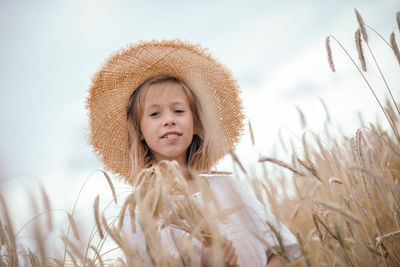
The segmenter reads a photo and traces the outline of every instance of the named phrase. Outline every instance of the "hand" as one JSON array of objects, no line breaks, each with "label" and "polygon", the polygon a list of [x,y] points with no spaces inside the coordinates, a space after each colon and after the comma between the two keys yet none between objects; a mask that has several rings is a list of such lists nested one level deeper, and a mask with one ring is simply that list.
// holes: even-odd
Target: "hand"
[{"label": "hand", "polygon": [[[225,267],[235,267],[237,266],[237,262],[238,256],[237,257],[236,251],[232,243],[233,242],[229,240],[224,236],[223,235],[222,241],[222,245],[221,249],[222,249],[224,259]],[[210,267],[209,263],[209,259],[213,257],[212,247],[205,247],[204,245],[202,246],[201,265],[203,267]]]},{"label": "hand", "polygon": [[272,254],[269,258],[268,256],[268,261],[266,267],[278,267],[282,266],[282,265],[278,257],[274,254]]}]

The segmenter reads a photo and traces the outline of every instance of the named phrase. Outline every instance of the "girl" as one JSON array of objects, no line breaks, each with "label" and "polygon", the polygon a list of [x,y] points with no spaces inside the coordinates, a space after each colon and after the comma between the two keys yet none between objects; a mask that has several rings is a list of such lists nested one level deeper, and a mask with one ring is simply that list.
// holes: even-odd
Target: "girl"
[{"label": "girl", "polygon": [[[209,172],[212,166],[235,146],[243,127],[243,115],[236,82],[226,68],[218,63],[202,48],[175,40],[143,42],[119,51],[110,57],[93,78],[87,104],[90,120],[90,143],[107,168],[135,187],[135,206],[123,222],[123,233],[129,242],[128,249],[123,247],[130,265],[178,265],[190,262],[194,265],[209,266],[280,266],[279,259],[272,252],[272,248],[279,245],[283,247],[288,258],[292,260],[300,255],[296,240],[287,228],[281,224],[258,202],[243,190],[233,178],[227,175],[196,175]],[[170,185],[178,185],[181,190],[173,190]],[[166,180],[168,185],[160,187]],[[186,246],[178,245],[185,242]]]}]

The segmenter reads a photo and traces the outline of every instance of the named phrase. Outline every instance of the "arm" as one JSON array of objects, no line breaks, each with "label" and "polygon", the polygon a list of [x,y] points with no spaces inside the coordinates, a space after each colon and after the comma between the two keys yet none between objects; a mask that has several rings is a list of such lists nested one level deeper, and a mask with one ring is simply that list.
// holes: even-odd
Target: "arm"
[{"label": "arm", "polygon": [[[292,261],[299,257],[301,254],[296,238],[285,225],[278,221],[269,209],[262,205],[259,201],[244,190],[236,180],[232,178],[227,184],[232,186],[233,192],[236,193],[236,199],[240,200],[245,208],[248,216],[252,223],[251,231],[260,234],[266,243],[270,246],[284,246],[289,260]],[[269,260],[267,266],[280,266],[279,258],[275,254],[271,261],[271,265],[269,265]],[[281,240],[281,243],[278,242],[275,232],[279,232]],[[276,228],[273,232],[271,228]],[[244,223],[244,225],[249,225],[248,223]]]},{"label": "arm", "polygon": [[282,266],[282,265],[278,257],[274,254],[272,254],[268,259],[268,261],[266,265],[266,267],[278,267]]}]

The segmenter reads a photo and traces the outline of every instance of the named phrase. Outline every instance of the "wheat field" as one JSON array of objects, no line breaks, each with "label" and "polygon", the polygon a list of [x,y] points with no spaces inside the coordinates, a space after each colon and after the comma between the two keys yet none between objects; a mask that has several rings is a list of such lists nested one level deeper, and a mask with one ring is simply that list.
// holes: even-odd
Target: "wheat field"
[{"label": "wheat field", "polygon": [[[387,40],[365,24],[361,15],[355,10],[359,28],[355,34],[355,44],[358,53],[354,58],[334,36],[327,36],[326,41],[328,64],[332,71],[336,71],[333,52],[341,48],[360,74],[379,105],[386,121],[361,125],[352,137],[331,137],[327,131],[324,135],[303,134],[302,149],[291,152],[291,161],[268,157],[260,157],[258,162],[266,171],[256,178],[236,154],[232,154],[237,177],[244,186],[251,189],[260,202],[267,206],[277,218],[287,225],[297,238],[302,254],[296,261],[290,262],[283,247],[278,246],[269,248],[279,256],[284,266],[400,266],[400,136],[399,132],[400,120],[399,101],[393,97],[394,93],[386,81],[384,73],[380,72],[387,94],[387,100],[383,101],[376,96],[375,91],[364,74],[368,67],[365,60],[366,53],[375,59],[373,50],[369,46],[368,34],[378,34],[393,52],[393,60],[400,62],[400,55],[395,36],[400,34],[400,11],[396,14],[396,29]],[[7,200],[0,194],[0,266],[127,266],[133,263],[137,266],[141,266],[140,254],[129,244],[129,238],[123,231],[126,215],[134,218],[128,226],[134,233],[139,224],[145,235],[148,255],[154,266],[195,266],[199,263],[190,240],[194,238],[216,250],[214,265],[221,266],[219,248],[220,236],[212,219],[224,220],[224,214],[218,211],[218,204],[201,179],[194,177],[205,194],[214,204],[213,208],[198,205],[187,192],[185,182],[176,165],[165,163],[145,171],[135,180],[134,191],[122,195],[117,191],[109,175],[103,172],[113,198],[109,205],[100,206],[100,196],[93,200],[93,218],[91,231],[87,237],[82,236],[79,223],[74,219],[74,209],[70,212],[64,211],[68,228],[61,231],[62,248],[55,254],[49,252],[52,244],[46,241],[43,233],[56,231],[50,201],[43,187],[41,196],[44,211],[28,222],[34,239],[31,246],[20,242],[19,235],[20,229],[15,229],[8,208]],[[163,218],[165,225],[172,225],[187,233],[187,238],[173,238],[173,245],[180,255],[172,260],[168,255],[168,249],[160,245],[160,236],[157,230],[159,218]],[[119,208],[118,214],[112,216],[106,212],[111,204]],[[272,167],[283,170],[272,174],[267,170]],[[182,198],[176,198],[176,194],[181,194]],[[135,209],[140,211],[138,218]],[[251,126],[249,130],[253,137]]]}]

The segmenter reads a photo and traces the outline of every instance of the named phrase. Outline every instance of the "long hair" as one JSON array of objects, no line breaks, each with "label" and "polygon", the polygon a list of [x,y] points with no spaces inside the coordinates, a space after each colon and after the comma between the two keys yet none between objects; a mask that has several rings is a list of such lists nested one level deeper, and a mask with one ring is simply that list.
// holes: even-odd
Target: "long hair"
[{"label": "long hair", "polygon": [[180,80],[176,78],[168,76],[156,76],[147,80],[138,87],[131,95],[127,111],[129,142],[129,150],[131,166],[131,179],[134,179],[142,169],[152,166],[155,162],[150,150],[142,136],[140,126],[140,122],[143,115],[144,99],[147,90],[151,85],[158,84],[177,84],[181,86],[186,94],[193,117],[193,126],[196,133],[193,137],[192,141],[186,152],[187,167],[191,170],[202,171],[207,171],[213,166],[211,150],[206,148],[209,143],[209,134],[205,128],[203,121],[201,104],[197,96]]}]

